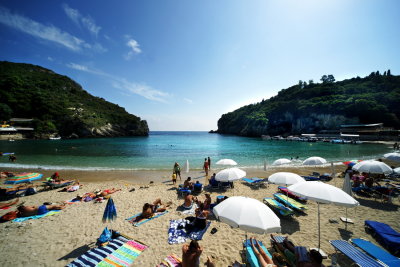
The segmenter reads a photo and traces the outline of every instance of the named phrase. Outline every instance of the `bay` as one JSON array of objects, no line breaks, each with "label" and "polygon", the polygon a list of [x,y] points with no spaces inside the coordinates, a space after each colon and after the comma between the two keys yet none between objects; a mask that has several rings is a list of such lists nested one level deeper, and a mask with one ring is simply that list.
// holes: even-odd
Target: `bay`
[{"label": "bay", "polygon": [[14,163],[9,162],[6,156],[0,157],[0,167],[55,169],[92,170],[171,170],[174,162],[179,162],[182,168],[188,159],[191,169],[202,169],[204,158],[211,157],[213,167],[217,160],[224,158],[234,159],[240,168],[262,168],[265,159],[269,165],[275,160],[281,158],[294,158],[298,157],[300,166],[300,161],[312,156],[320,156],[331,162],[340,162],[345,160],[381,158],[384,153],[392,151],[388,144],[372,144],[366,143],[357,145],[351,144],[335,144],[320,142],[312,143],[291,141],[265,140],[258,138],[241,137],[229,135],[210,134],[206,132],[189,132],[154,131],[147,137],[102,138],[58,140],[18,140],[13,142],[5,141],[0,141],[0,152],[14,152],[18,160]]}]

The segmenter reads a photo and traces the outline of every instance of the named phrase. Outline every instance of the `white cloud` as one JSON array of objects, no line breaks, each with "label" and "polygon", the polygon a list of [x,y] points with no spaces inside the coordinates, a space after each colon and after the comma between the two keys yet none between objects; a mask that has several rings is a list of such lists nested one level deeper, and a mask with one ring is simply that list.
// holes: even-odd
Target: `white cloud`
[{"label": "white cloud", "polygon": [[190,104],[194,103],[193,102],[192,100],[187,98],[183,98],[184,101]]},{"label": "white cloud", "polygon": [[[140,54],[142,51],[139,46],[138,42],[137,41],[133,39],[129,39],[127,43],[126,44],[131,50],[124,56],[126,60],[129,60],[132,56],[136,54]],[[128,37],[127,35],[126,37]]]},{"label": "white cloud", "polygon": [[124,93],[133,93],[141,96],[149,100],[161,102],[166,103],[166,99],[169,97],[169,94],[155,89],[143,83],[138,83],[127,81],[126,79],[109,74],[104,72],[100,70],[90,68],[84,65],[73,63],[67,63],[67,67],[81,71],[82,71],[105,77],[110,79],[113,87],[124,90]]},{"label": "white cloud", "polygon": [[101,29],[101,27],[96,25],[95,21],[88,15],[87,17],[81,15],[79,11],[70,7],[66,4],[63,4],[62,6],[66,14],[76,25],[80,27],[82,26],[88,30],[90,32],[97,37],[98,34]]},{"label": "white cloud", "polygon": [[51,57],[49,56],[48,55],[47,60],[53,62],[55,60]]},{"label": "white cloud", "polygon": [[0,6],[0,23],[1,23],[10,27],[39,38],[57,43],[74,51],[79,51],[88,45],[86,42],[68,33],[63,31],[56,27],[52,25],[45,25],[41,23],[35,21],[29,18],[17,14],[13,14],[6,8]]}]

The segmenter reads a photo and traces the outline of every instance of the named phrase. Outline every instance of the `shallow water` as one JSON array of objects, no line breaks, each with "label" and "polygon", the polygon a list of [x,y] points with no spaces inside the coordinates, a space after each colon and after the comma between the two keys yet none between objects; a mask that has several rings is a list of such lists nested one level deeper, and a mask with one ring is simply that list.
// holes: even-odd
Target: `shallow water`
[{"label": "shallow water", "polygon": [[171,170],[175,161],[179,162],[183,169],[188,159],[191,169],[201,169],[205,157],[211,157],[212,165],[218,160],[224,158],[234,159],[240,168],[263,168],[265,159],[269,165],[275,160],[281,158],[300,158],[293,164],[301,165],[301,161],[312,156],[320,156],[331,162],[339,162],[344,160],[380,158],[385,153],[392,151],[391,146],[380,144],[362,144],[358,145],[346,144],[335,144],[319,142],[315,143],[288,141],[263,140],[259,138],[252,138],[227,135],[211,134],[204,132],[150,132],[149,137],[109,138],[103,138],[60,140],[18,140],[14,142],[0,141],[0,152],[14,152],[17,157],[16,163],[10,163],[7,156],[0,157],[0,168],[12,167],[21,168],[63,169],[92,170]]}]

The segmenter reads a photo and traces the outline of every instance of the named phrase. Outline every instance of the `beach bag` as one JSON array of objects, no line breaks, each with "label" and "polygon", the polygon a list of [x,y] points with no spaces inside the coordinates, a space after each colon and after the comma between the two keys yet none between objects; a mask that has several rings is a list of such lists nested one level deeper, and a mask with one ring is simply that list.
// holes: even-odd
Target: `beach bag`
[{"label": "beach bag", "polygon": [[112,232],[106,227],[105,227],[102,233],[98,239],[97,242],[98,244],[102,244],[107,242],[111,240],[112,236]]}]

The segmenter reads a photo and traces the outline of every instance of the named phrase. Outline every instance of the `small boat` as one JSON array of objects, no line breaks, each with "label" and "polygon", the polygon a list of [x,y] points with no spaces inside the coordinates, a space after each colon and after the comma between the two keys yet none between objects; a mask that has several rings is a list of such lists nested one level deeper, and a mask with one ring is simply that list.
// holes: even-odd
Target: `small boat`
[{"label": "small boat", "polygon": [[49,137],[49,140],[59,140],[62,138],[59,136],[57,137]]}]

